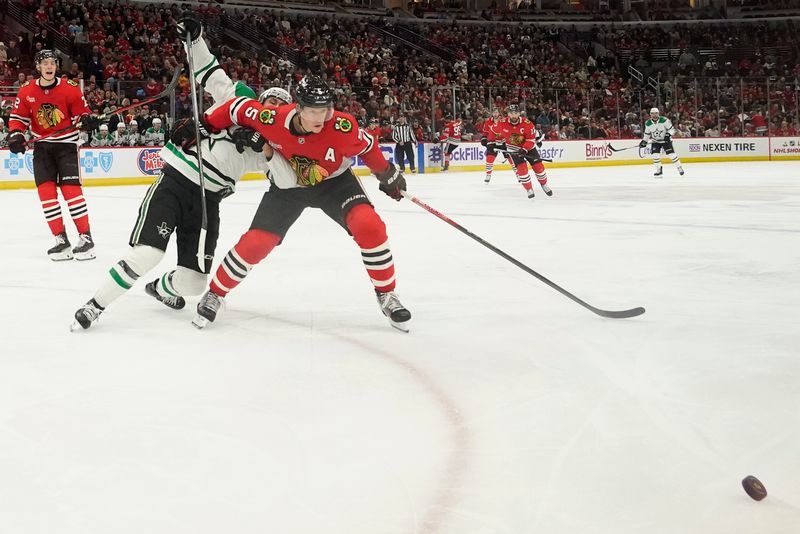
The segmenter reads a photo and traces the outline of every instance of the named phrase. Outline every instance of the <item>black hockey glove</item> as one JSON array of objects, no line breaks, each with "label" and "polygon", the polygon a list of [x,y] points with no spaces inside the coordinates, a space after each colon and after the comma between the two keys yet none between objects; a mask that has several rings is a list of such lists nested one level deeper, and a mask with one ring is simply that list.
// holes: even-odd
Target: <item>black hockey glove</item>
[{"label": "black hockey glove", "polygon": [[83,131],[90,132],[95,131],[99,127],[100,121],[97,117],[89,114],[84,114],[79,118],[80,128]]},{"label": "black hockey glove", "polygon": [[178,21],[176,28],[177,33],[180,39],[185,42],[189,36],[194,43],[201,36],[202,30],[202,23],[199,17],[190,11],[186,11],[181,16]]},{"label": "black hockey glove", "polygon": [[[195,124],[194,118],[188,117],[176,121],[171,132],[170,139],[173,144],[181,146],[181,148],[186,149],[190,148],[197,143]],[[207,138],[211,136],[210,127],[204,124],[202,118],[198,126],[201,138]]]},{"label": "black hockey glove", "polygon": [[482,146],[487,147],[488,145],[488,140],[486,137],[482,137],[480,141],[480,142]]},{"label": "black hockey glove", "polygon": [[376,174],[377,179],[380,183],[379,189],[386,194],[397,201],[401,200],[403,191],[406,191],[407,185],[404,177],[394,164],[389,163],[389,167],[384,171]]},{"label": "black hockey glove", "polygon": [[239,153],[244,153],[247,148],[249,148],[256,152],[262,152],[266,140],[258,131],[248,128],[238,128],[232,135],[236,148]]},{"label": "black hockey glove", "polygon": [[9,134],[8,141],[8,146],[11,153],[18,154],[24,154],[26,150],[26,141],[23,133],[18,131],[14,131]]},{"label": "black hockey glove", "polygon": [[640,147],[638,148],[645,148],[647,145],[647,141],[643,139],[644,140],[641,140],[638,146]]},{"label": "black hockey glove", "polygon": [[664,142],[667,143],[671,142],[672,137],[671,134],[667,133],[666,133],[664,138]]},{"label": "black hockey glove", "polygon": [[543,142],[545,139],[545,137],[543,133],[539,132],[536,138],[535,143],[537,148],[541,148],[543,146]]}]

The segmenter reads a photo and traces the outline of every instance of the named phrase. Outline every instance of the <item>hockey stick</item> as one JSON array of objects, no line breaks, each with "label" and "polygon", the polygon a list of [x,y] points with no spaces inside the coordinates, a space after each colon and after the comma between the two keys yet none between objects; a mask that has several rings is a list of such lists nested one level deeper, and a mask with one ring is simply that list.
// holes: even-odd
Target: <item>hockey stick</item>
[{"label": "hockey stick", "polygon": [[612,150],[613,152],[617,152],[629,150],[637,148],[639,148],[639,147],[638,143],[637,145],[619,149],[615,148],[609,143],[607,143],[608,148]]},{"label": "hockey stick", "polygon": [[[113,113],[97,115],[97,120],[104,120],[110,115],[121,113],[153,102],[161,99],[171,94],[177,85],[180,73],[182,69],[180,65],[174,71],[172,80],[166,88],[158,94],[146,99],[122,108]],[[59,135],[73,129],[80,128],[81,123],[79,122],[39,137],[31,141],[38,142],[51,137]]]},{"label": "hockey stick", "polygon": [[203,99],[198,99],[195,83],[195,78],[191,39],[191,35],[187,35],[186,44],[186,48],[193,113],[195,130],[198,167],[198,171],[201,201],[201,225],[197,255],[198,265],[202,273],[205,273],[205,244],[208,225],[207,214],[205,189],[204,168],[202,154],[202,139],[199,127],[199,123],[202,112],[198,101]]},{"label": "hockey stick", "polygon": [[[536,162],[537,159],[526,153],[522,155],[518,147],[509,147],[505,145],[495,145],[492,149],[503,154],[507,160],[512,156],[520,156],[528,162],[532,164]],[[552,162],[552,159],[543,158],[539,157],[537,161],[546,162]],[[489,148],[487,144],[487,149]],[[538,152],[538,146],[537,149]]]},{"label": "hockey stick", "polygon": [[602,317],[619,319],[633,317],[644,314],[646,310],[642,307],[638,307],[626,310],[613,311],[596,308],[574,295],[537,272],[501,250],[465,228],[448,217],[414,196],[403,190],[403,196],[424,209],[502,257],[557,291],[585,308]]}]

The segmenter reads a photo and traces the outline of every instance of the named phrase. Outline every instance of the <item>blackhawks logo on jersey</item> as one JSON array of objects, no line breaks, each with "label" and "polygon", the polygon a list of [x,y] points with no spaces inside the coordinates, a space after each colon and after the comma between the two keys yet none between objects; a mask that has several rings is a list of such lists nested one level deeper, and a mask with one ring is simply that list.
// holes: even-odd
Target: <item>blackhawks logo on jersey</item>
[{"label": "blackhawks logo on jersey", "polygon": [[40,126],[44,129],[56,126],[65,118],[65,114],[54,105],[50,103],[43,103],[36,113],[36,119]]},{"label": "blackhawks logo on jersey", "polygon": [[79,86],[79,83],[73,79],[68,79],[67,82],[68,84],[76,87]]},{"label": "blackhawks logo on jersey", "polygon": [[522,146],[522,143],[523,145],[525,139],[523,135],[519,133],[514,133],[510,135],[508,139],[508,143],[515,146]]},{"label": "blackhawks logo on jersey", "polygon": [[313,160],[307,157],[294,155],[289,161],[297,177],[297,183],[304,187],[317,185],[329,176],[329,172],[323,167],[319,165],[317,160]]},{"label": "blackhawks logo on jersey", "polygon": [[348,133],[353,130],[353,126],[352,122],[348,119],[344,117],[337,117],[336,122],[333,128],[344,133]]},{"label": "blackhawks logo on jersey", "polygon": [[258,118],[261,123],[266,125],[270,125],[274,124],[274,119],[277,111],[270,109],[264,109],[259,113]]}]

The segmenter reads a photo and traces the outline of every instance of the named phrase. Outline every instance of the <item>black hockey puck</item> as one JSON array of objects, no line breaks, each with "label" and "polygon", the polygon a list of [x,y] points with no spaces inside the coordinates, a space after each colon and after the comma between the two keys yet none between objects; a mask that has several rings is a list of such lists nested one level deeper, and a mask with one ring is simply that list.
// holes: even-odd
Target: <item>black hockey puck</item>
[{"label": "black hockey puck", "polygon": [[767,495],[767,491],[763,484],[754,476],[751,475],[746,477],[742,481],[742,485],[746,493],[753,499],[757,501],[763,500]]}]

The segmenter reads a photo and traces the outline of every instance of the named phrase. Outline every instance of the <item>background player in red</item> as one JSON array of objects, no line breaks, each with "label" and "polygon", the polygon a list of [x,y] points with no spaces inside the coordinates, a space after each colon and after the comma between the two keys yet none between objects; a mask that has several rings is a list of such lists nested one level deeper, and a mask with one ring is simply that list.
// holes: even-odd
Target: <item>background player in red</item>
[{"label": "background player in red", "polygon": [[497,154],[494,143],[491,144],[488,142],[497,140],[493,129],[502,121],[499,109],[495,107],[492,111],[491,116],[485,120],[482,126],[482,133],[481,144],[486,147],[485,160],[486,170],[485,183],[490,183],[494,162],[496,158]]},{"label": "background player in red", "polygon": [[[48,250],[48,256],[55,261],[73,259],[88,260],[95,258],[94,245],[91,235],[87,208],[81,186],[78,158],[79,129],[72,128],[39,142],[37,138],[63,129],[80,121],[82,129],[90,131],[97,127],[97,119],[92,117],[80,87],[76,81],[55,77],[58,65],[56,54],[50,50],[40,50],[35,57],[35,65],[40,74],[38,79],[22,86],[17,96],[10,116],[8,145],[11,152],[19,154],[26,151],[25,131],[30,127],[35,144],[33,165],[34,177],[45,218],[56,240],[56,245]],[[60,188],[79,235],[78,243],[73,249],[67,237],[56,188]]]},{"label": "background player in red", "polygon": [[462,119],[458,118],[454,120],[447,121],[440,135],[440,141],[442,145],[443,161],[443,166],[442,171],[448,171],[450,159],[453,152],[461,142],[461,138],[463,129]]},{"label": "background player in red", "polygon": [[512,161],[518,180],[526,190],[528,198],[534,198],[535,194],[533,190],[529,174],[528,161],[532,164],[533,169],[543,190],[548,196],[552,196],[552,191],[547,184],[547,175],[537,147],[541,146],[544,136],[537,132],[532,122],[526,118],[522,118],[519,107],[515,104],[510,104],[507,110],[507,118],[499,123],[494,129],[497,139],[506,145],[500,149],[508,153]]},{"label": "background player in red", "polygon": [[204,117],[205,126],[212,131],[236,125],[256,129],[279,152],[288,160],[294,171],[288,180],[275,175],[273,184],[263,197],[249,229],[223,259],[211,282],[209,290],[200,301],[195,325],[201,328],[215,319],[224,296],[238,285],[247,275],[285,236],[291,226],[307,207],[320,208],[350,234],[361,250],[362,260],[375,291],[381,309],[394,327],[407,331],[411,314],[400,302],[394,291],[396,283],[393,259],[384,223],[376,212],[351,168],[353,157],[359,156],[378,178],[380,190],[399,201],[406,186],[403,175],[383,157],[378,140],[358,126],[353,115],[333,110],[334,96],[328,85],[319,77],[307,76],[298,84],[296,104],[281,106],[263,106],[253,99],[239,98],[219,107]]}]

